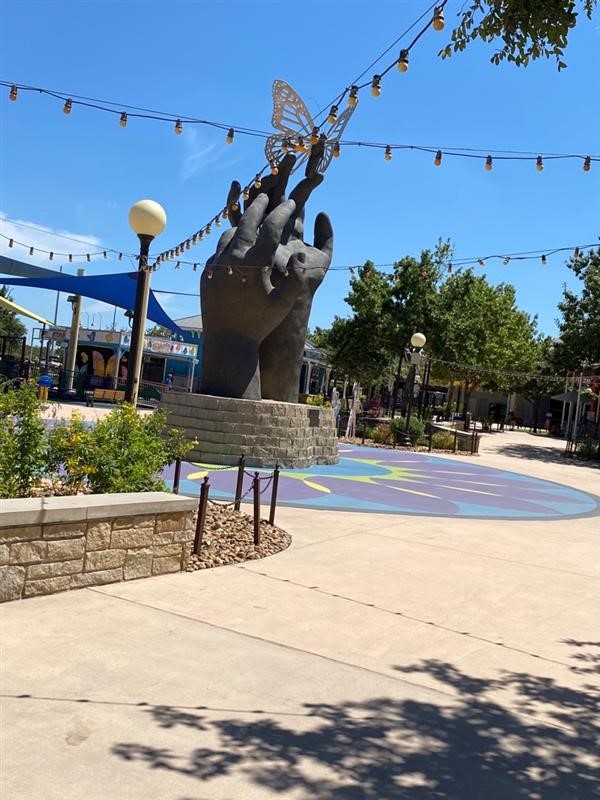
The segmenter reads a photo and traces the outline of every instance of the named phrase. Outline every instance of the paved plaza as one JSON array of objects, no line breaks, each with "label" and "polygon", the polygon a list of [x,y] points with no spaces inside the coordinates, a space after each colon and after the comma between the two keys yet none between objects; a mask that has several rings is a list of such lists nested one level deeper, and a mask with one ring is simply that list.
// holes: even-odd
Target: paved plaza
[{"label": "paved plaza", "polygon": [[[483,437],[481,457],[395,454],[396,464],[369,464],[372,479],[379,468],[406,471],[384,481],[401,489],[414,489],[432,496],[432,514],[414,505],[387,514],[282,506],[276,521],[294,536],[290,549],[266,560],[188,574],[178,574],[9,603],[2,608],[3,800],[105,800],[223,800],[283,798],[294,800],[435,800],[585,799],[599,797],[600,609],[600,470],[561,458],[562,443],[522,432]],[[461,489],[492,482],[491,501],[503,513],[436,513],[441,473],[455,492],[446,500],[455,504]],[[305,479],[339,492],[333,475]],[[542,504],[525,520],[520,503]],[[384,462],[391,451],[377,451]]]}]

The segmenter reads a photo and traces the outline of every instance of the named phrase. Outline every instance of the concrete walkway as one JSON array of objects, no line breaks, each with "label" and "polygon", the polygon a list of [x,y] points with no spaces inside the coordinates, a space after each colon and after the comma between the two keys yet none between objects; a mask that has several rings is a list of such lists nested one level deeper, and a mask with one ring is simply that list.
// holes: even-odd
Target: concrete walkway
[{"label": "concrete walkway", "polygon": [[[560,521],[495,521],[282,509],[277,521],[294,535],[291,549],[267,560],[191,574],[174,575],[6,604],[2,610],[3,775],[0,794],[4,800],[105,800],[235,800],[261,798],[340,800],[488,800],[573,800],[600,797],[599,717],[600,689],[600,517]],[[600,471],[560,459],[561,443],[517,433],[487,436],[479,463],[533,475],[600,495]]]}]

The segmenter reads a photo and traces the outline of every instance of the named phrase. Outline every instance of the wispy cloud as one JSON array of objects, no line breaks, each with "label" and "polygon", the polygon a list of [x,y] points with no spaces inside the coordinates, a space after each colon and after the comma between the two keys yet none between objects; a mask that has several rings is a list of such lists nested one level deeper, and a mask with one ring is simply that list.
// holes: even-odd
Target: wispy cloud
[{"label": "wispy cloud", "polygon": [[185,131],[185,144],[187,151],[182,163],[180,173],[180,180],[183,184],[201,171],[217,165],[221,169],[228,169],[241,161],[240,157],[225,156],[227,145],[213,138],[209,139],[196,129],[190,128]]},{"label": "wispy cloud", "polygon": [[[71,231],[64,229],[54,229],[30,220],[12,219],[4,212],[0,211],[0,231],[3,235],[0,239],[0,254],[16,259],[52,268],[67,260],[66,256],[55,256],[53,262],[49,262],[48,253],[39,251],[51,251],[55,253],[69,253],[78,254],[85,253],[90,250],[96,252],[102,248],[101,239],[95,236]],[[30,257],[29,252],[30,247],[34,247],[34,253]],[[9,244],[11,238],[14,242],[14,246],[10,249]]]}]

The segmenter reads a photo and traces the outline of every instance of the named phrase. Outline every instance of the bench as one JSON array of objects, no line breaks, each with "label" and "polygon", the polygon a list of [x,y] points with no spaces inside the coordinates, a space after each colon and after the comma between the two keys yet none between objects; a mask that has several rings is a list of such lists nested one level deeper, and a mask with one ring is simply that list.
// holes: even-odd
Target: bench
[{"label": "bench", "polygon": [[93,406],[94,401],[115,402],[123,402],[125,398],[125,392],[121,390],[109,389],[101,389],[95,388],[92,393],[90,390],[85,393],[86,397],[86,404],[89,406]]}]

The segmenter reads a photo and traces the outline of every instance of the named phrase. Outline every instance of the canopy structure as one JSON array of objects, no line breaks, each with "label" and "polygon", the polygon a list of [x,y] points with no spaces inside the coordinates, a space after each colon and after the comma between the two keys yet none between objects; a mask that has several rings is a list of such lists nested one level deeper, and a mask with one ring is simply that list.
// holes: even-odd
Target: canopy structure
[{"label": "canopy structure", "polygon": [[27,309],[0,295],[0,307],[4,307],[19,315],[27,317],[48,326],[52,325],[52,323],[43,317],[28,309]]},{"label": "canopy structure", "polygon": [[[137,283],[137,272],[109,274],[90,276],[74,276],[53,272],[48,276],[48,271],[44,271],[44,275],[27,278],[1,278],[0,283],[21,287],[39,288],[68,293],[95,299],[126,310],[134,309]],[[151,290],[149,298],[147,317],[148,319],[180,336],[184,342],[195,343],[190,333],[179,327],[167,314]]]},{"label": "canopy structure", "polygon": [[556,401],[565,402],[577,402],[578,392],[576,391],[571,391],[551,396],[551,399]]}]

